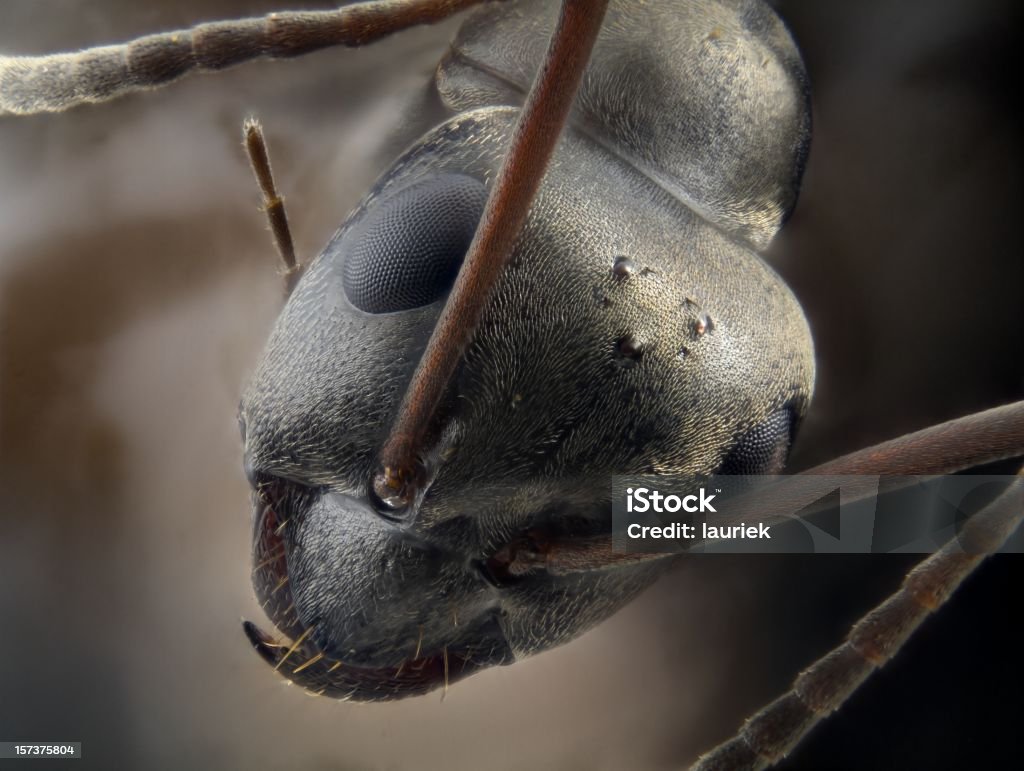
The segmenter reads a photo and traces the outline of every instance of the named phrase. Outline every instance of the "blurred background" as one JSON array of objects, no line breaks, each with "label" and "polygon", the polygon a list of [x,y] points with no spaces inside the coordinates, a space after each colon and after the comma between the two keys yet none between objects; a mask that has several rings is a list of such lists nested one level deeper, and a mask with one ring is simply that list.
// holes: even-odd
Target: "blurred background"
[{"label": "blurred background", "polygon": [[[472,677],[440,695],[383,705],[355,705],[308,697],[269,672],[242,637],[240,618],[263,619],[249,584],[249,507],[235,417],[238,398],[281,304],[275,257],[240,143],[240,122],[251,113],[263,119],[301,256],[311,258],[402,146],[418,135],[433,68],[457,22],[408,32],[362,51],[337,50],[188,79],[162,91],[51,116],[0,120],[0,740],[83,741],[85,759],[74,768],[555,769],[675,769],[733,733],[745,716],[784,690],[798,671],[841,640],[850,623],[894,588],[913,560],[891,557],[696,557],[601,627],[559,650]],[[814,94],[814,137],[801,204],[768,256],[805,305],[819,352],[818,392],[792,458],[794,469],[945,419],[1024,397],[1021,117],[1016,57],[1022,6],[1009,0],[785,1],[776,4],[805,54]],[[1013,554],[989,560],[937,617],[833,719],[814,733],[783,768],[962,768],[1008,760],[1022,722],[1020,637],[1013,623],[1024,566]],[[0,52],[41,53],[105,43],[218,18],[257,14],[301,4],[245,0],[133,3],[126,0],[4,0],[0,5]]]}]

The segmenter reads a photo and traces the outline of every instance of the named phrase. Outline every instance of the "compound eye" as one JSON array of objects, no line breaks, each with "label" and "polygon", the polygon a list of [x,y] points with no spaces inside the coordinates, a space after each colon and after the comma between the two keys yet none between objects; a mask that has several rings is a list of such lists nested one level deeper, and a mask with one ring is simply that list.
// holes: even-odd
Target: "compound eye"
[{"label": "compound eye", "polygon": [[451,287],[480,220],[487,197],[487,190],[480,181],[464,175],[443,174],[409,186],[376,203],[366,214],[353,233],[343,269],[343,288],[350,302],[358,309],[371,313],[388,313],[418,308],[440,299]]},{"label": "compound eye", "polygon": [[726,457],[717,473],[737,475],[759,475],[780,473],[788,455],[791,439],[793,416],[790,408],[786,407],[772,413],[763,422],[749,430],[744,434]]}]

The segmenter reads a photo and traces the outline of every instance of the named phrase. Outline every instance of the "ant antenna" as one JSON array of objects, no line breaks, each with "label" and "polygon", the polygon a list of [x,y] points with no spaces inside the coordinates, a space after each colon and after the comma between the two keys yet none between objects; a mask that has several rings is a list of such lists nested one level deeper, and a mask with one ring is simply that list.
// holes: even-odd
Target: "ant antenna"
[{"label": "ant antenna", "polygon": [[218,71],[257,58],[291,58],[332,46],[360,47],[412,26],[436,23],[482,0],[369,0],[326,11],[278,12],[259,17],[205,23],[186,29],[140,37],[127,43],[94,47],[83,51],[39,56],[0,56],[0,115],[57,112],[85,103],[103,102],[136,91],[160,87],[192,72]]},{"label": "ant antenna", "polygon": [[480,222],[453,287],[405,395],[398,414],[378,458],[378,466],[371,479],[370,490],[382,508],[399,518],[404,517],[423,487],[422,470],[418,461],[430,422],[455,369],[472,338],[492,288],[509,259],[568,116],[601,26],[608,0],[563,0],[561,11],[543,63],[527,97],[512,135],[511,145],[494,182]]},{"label": "ant antenna", "polygon": [[278,194],[273,178],[266,141],[260,123],[254,118],[250,117],[245,122],[243,128],[245,145],[253,171],[263,197],[264,208],[276,248],[284,264],[285,296],[289,296],[302,273],[303,267],[297,263],[293,242],[284,206],[284,199]]}]

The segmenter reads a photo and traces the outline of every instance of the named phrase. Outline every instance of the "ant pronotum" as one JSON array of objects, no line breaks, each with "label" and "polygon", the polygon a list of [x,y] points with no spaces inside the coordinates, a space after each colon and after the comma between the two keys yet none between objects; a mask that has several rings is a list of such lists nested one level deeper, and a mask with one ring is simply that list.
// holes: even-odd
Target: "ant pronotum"
[{"label": "ant pronotum", "polygon": [[[963,350],[966,346],[966,342],[976,343],[982,337],[987,338],[983,341],[985,344],[994,345],[989,342],[990,335],[995,335],[996,331],[993,326],[991,327],[987,325],[987,321],[980,313],[963,310],[959,314],[966,317],[965,324],[971,327],[970,334],[963,338],[965,342],[963,347],[947,341],[946,346],[948,350]],[[164,265],[162,269],[168,272],[168,277],[172,283],[168,289],[173,293],[176,289],[180,295],[186,287],[183,285],[190,281],[196,281],[195,263],[190,264],[178,269],[174,266]],[[99,273],[102,263],[91,262],[91,271],[89,261],[85,261],[80,265],[74,265],[70,266],[73,270],[78,271],[74,274],[79,278],[78,291],[80,292],[84,289],[89,292],[92,288],[92,285],[88,279],[93,272]],[[903,418],[889,417],[889,422],[884,425],[880,424],[873,432],[876,438],[881,439],[897,432],[890,430],[890,426],[896,426],[901,424],[907,428],[916,427],[916,425],[921,425],[921,421],[916,422],[908,418]],[[114,287],[111,285],[112,279],[98,276],[96,280],[100,282],[100,286],[108,291],[104,292],[104,302],[126,302],[115,297]],[[893,318],[894,311],[892,308],[878,312],[884,317],[882,322],[871,331],[877,332],[880,327],[882,329],[889,328],[898,323],[898,318]],[[987,403],[994,403],[999,400],[1015,395],[1011,392],[1007,394],[1005,391],[999,394],[994,394],[986,399],[977,396],[977,406],[983,406]],[[809,465],[808,460],[811,458],[816,458],[822,460],[829,456],[822,454],[824,450],[811,451],[804,449],[802,459],[804,462],[800,465]],[[21,276],[21,281],[12,281],[11,286],[15,289],[27,286],[31,291],[35,286],[31,281],[27,281],[24,277],[29,274],[22,272],[17,275]],[[112,256],[107,264],[109,269],[119,270],[125,270],[128,266],[116,260],[116,256]],[[194,277],[191,279],[186,279],[183,283],[182,279],[171,278],[176,270],[188,270],[191,268],[192,273],[188,274]],[[967,292],[963,292],[960,297],[955,298],[955,303],[956,307],[960,308],[962,304],[972,303],[972,299]],[[163,150],[170,152],[169,148],[173,141],[176,130],[172,130],[163,140],[162,145]],[[510,671],[501,673],[502,681],[503,684],[511,681],[510,679],[516,676],[520,666],[518,666]],[[819,356],[820,354],[820,338],[822,334],[822,328],[824,324],[819,322],[812,314],[812,319],[816,336],[819,338]],[[825,398],[831,399],[832,406],[836,407],[836,398],[835,394],[837,390],[841,392],[842,386],[833,382],[830,387],[833,388],[832,395],[826,394]],[[970,402],[965,402],[956,409],[951,408],[941,417],[951,417],[956,413],[966,411],[965,406],[970,404]],[[17,296],[13,294],[14,300],[8,303],[8,308],[17,308],[23,311],[27,311],[26,305],[22,302],[18,302]],[[810,442],[810,439],[806,439],[807,435],[813,430],[817,431],[817,439],[822,437],[821,429],[810,423],[806,428],[804,436],[806,441]],[[296,211],[300,212],[299,219],[305,216],[304,209],[294,206],[296,196],[293,195],[291,211],[293,217],[296,217]],[[1006,289],[993,288],[992,297],[1003,297],[1005,300],[1007,296],[1012,300],[1013,295],[1005,295]],[[230,263],[221,263],[220,267],[215,264],[213,269],[222,271],[229,270],[239,270]],[[50,124],[46,124],[41,121],[44,119],[33,119],[32,126],[42,126],[49,125],[58,126],[55,130],[60,131],[60,123],[54,122]],[[274,124],[274,120],[272,115],[261,109],[261,112],[268,125],[273,128]],[[82,254],[75,254],[62,257],[62,261],[70,263],[72,256],[76,261],[82,258]],[[1009,338],[1009,347],[1013,345],[1017,338],[1017,336],[1011,328]],[[49,338],[44,334],[44,342],[48,339],[52,341],[55,335],[60,339],[64,339],[55,332],[48,332]],[[19,129],[13,125],[11,118],[6,120],[12,125],[11,132],[28,131],[33,129]],[[41,302],[41,298],[46,297],[42,290],[36,290],[35,294],[37,302]],[[165,262],[175,259],[172,254],[167,254],[162,257]],[[62,279],[56,277],[58,288],[62,286],[68,287],[66,281],[62,284]],[[308,247],[305,251],[301,248],[301,242],[299,252],[309,254],[313,249]],[[17,484],[12,483],[12,487],[7,488],[16,490],[23,489]],[[31,347],[15,348],[20,351],[31,351]],[[281,187],[290,192],[289,186],[283,181]],[[114,242],[104,239],[104,243],[109,250],[109,245]],[[190,149],[194,152],[204,152],[191,145]],[[814,410],[817,407],[812,407],[811,416],[810,420],[814,421]],[[101,119],[94,116],[85,120],[99,121]],[[795,229],[800,227],[801,224],[799,220],[793,224]],[[834,447],[840,440],[833,439],[825,441],[831,441]],[[71,126],[70,119],[66,119],[63,126]],[[288,163],[278,163],[283,169],[288,167]],[[563,737],[567,743],[572,743],[571,737]],[[211,89],[216,87],[212,83],[204,86]],[[28,458],[41,457],[39,456],[32,456],[30,446]],[[168,194],[174,199],[175,193],[172,189]],[[806,299],[801,294],[801,299],[804,303],[806,308],[807,303]],[[908,408],[900,406],[894,409],[901,411]],[[13,424],[16,429],[20,425],[16,419]],[[852,449],[852,447],[844,443],[843,446],[847,449]],[[155,293],[151,287],[148,292],[155,296]],[[175,200],[182,201],[183,197],[179,195]],[[159,302],[154,296],[152,296],[148,299]],[[1012,371],[1012,362],[1006,366]],[[872,350],[884,350],[881,346]],[[683,730],[683,724],[681,721],[679,730]],[[12,361],[12,369],[14,366],[14,362],[19,361],[16,359]],[[981,387],[976,388],[976,392],[980,393]],[[823,398],[819,388],[819,399]],[[945,285],[947,292],[950,288],[947,284]],[[890,408],[889,414],[892,415],[893,408]],[[42,332],[46,332],[48,328],[44,327]],[[85,249],[83,253],[88,254],[88,249]],[[23,341],[30,338],[20,337]],[[1012,285],[1012,279],[1006,284]],[[66,289],[65,293],[70,293],[70,289]],[[125,311],[121,311],[122,315],[129,312]],[[100,113],[98,109],[91,112]],[[187,238],[187,236],[177,236],[180,238]],[[802,452],[798,446],[797,453]],[[315,216],[325,216],[320,213]],[[126,279],[122,278],[118,281],[125,281]],[[24,318],[21,316],[17,316],[13,318]],[[177,120],[181,119],[180,112]],[[829,333],[825,332],[825,336],[828,337]],[[139,206],[145,206],[145,204],[140,203]],[[76,457],[73,453],[69,457]],[[455,718],[448,718],[454,722]],[[953,331],[949,334],[954,334],[957,332]],[[816,437],[813,433],[811,439]],[[213,235],[217,235],[216,229]],[[74,246],[80,246],[77,242]],[[1013,387],[1019,387],[1016,383]],[[89,246],[87,241],[85,247]],[[158,250],[161,246],[157,244]],[[614,662],[607,665],[612,666]],[[801,231],[795,230],[798,234]],[[784,234],[783,238],[788,238]],[[27,270],[22,267],[22,271]],[[338,718],[333,716],[335,720],[340,718]],[[10,163],[14,164],[13,159]],[[12,435],[17,436],[16,432]],[[687,671],[684,667],[683,672]],[[94,126],[99,123],[93,123]],[[240,363],[238,366],[243,367]],[[999,294],[1002,290],[1003,294]],[[176,122],[175,126],[179,125]],[[207,233],[211,232],[208,229]],[[177,264],[182,266],[182,263]],[[810,281],[806,278],[805,281]],[[467,684],[466,688],[470,687]],[[1012,278],[1012,272],[1010,278]]]}]

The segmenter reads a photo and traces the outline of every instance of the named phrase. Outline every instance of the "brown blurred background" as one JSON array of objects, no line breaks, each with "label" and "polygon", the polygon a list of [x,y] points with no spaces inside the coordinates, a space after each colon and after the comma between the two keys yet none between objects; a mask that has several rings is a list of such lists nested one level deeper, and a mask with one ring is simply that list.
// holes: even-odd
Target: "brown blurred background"
[{"label": "brown blurred background", "polygon": [[[249,510],[235,418],[238,397],[281,303],[273,255],[240,145],[240,121],[253,112],[264,121],[301,255],[312,256],[416,127],[406,106],[422,100],[432,70],[456,24],[404,34],[362,51],[328,51],[290,62],[252,64],[220,75],[190,78],[166,90],[54,116],[0,119],[0,740],[81,740],[86,760],[74,768],[676,769],[733,732],[744,716],[784,689],[798,670],[840,640],[848,624],[895,586],[911,561],[893,558],[696,558],[604,625],[568,646],[520,664],[474,676],[448,693],[389,705],[351,705],[307,697],[269,672],[241,636],[240,617],[262,618],[249,586]],[[1024,396],[1019,65],[1020,5],[993,0],[777,2],[805,54],[814,90],[815,133],[802,201],[770,256],[805,304],[820,356],[817,396],[792,460],[795,469],[921,426]],[[907,649],[787,763],[788,768],[958,768],[1008,757],[1022,719],[1019,638],[1010,628],[1024,569],[1018,557],[992,559]],[[287,8],[290,3],[241,0],[137,4],[123,0],[4,0],[0,5],[0,51],[38,53],[109,42],[207,20]]]}]

